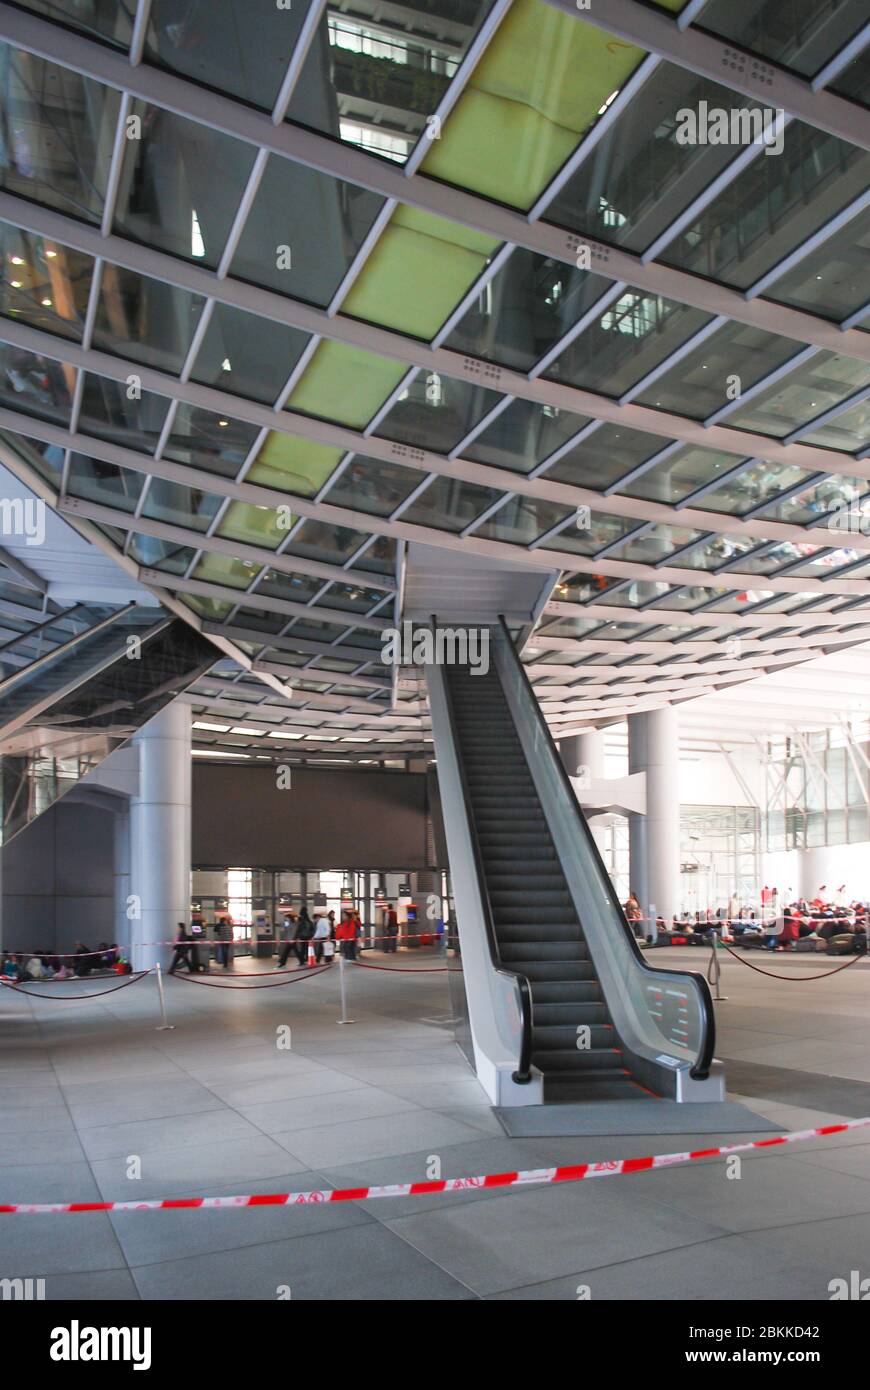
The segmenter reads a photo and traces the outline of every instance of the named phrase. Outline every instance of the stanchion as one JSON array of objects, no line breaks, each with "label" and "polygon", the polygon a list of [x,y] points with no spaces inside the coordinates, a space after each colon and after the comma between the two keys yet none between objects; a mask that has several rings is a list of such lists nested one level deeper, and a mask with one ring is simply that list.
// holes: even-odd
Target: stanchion
[{"label": "stanchion", "polygon": [[353,1024],[356,1021],[347,1017],[346,1000],[346,987],[345,958],[342,953],[339,957],[340,986],[341,1008],[341,1018],[337,1021],[339,1025]]},{"label": "stanchion", "polygon": [[174,1030],[175,1026],[168,1023],[166,1008],[161,966],[159,961],[156,966],[156,974],[162,1022],[157,1027],[156,1031]]},{"label": "stanchion", "polygon": [[707,979],[714,986],[715,992],[713,996],[715,1002],[726,1002],[728,997],[721,994],[720,986],[721,970],[717,947],[718,938],[715,931],[711,930],[710,934],[711,948],[711,957]]}]

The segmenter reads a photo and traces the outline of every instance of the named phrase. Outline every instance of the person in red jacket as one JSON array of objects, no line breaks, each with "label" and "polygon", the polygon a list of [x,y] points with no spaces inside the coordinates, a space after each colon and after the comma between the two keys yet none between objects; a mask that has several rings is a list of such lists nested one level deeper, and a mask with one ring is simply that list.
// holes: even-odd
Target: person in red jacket
[{"label": "person in red jacket", "polygon": [[341,954],[346,960],[356,960],[356,945],[357,925],[354,915],[348,908],[342,912],[342,918],[335,930],[335,936],[340,945]]}]

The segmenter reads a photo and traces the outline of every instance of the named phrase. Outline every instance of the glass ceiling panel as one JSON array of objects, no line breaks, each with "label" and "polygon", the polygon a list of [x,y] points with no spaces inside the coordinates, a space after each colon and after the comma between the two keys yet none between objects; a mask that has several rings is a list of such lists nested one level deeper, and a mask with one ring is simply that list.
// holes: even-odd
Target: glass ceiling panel
[{"label": "glass ceiling panel", "polygon": [[184,575],[197,552],[191,547],[185,546],[155,537],[132,533],[127,553],[140,565],[178,575]]},{"label": "glass ceiling panel", "polygon": [[245,481],[257,483],[301,496],[312,496],[318,492],[340,461],[343,451],[337,448],[271,430],[259,450],[255,461],[245,476]]},{"label": "glass ceiling panel", "polygon": [[606,291],[612,283],[603,278],[517,247],[444,342],[444,347],[494,361],[516,370],[527,371],[544,356]]},{"label": "glass ceiling panel", "polygon": [[851,513],[856,503],[868,490],[867,480],[845,475],[831,475],[815,485],[766,509],[761,518],[793,524],[817,524],[829,514],[846,510]]},{"label": "glass ceiling panel", "polygon": [[[274,155],[269,158],[230,270],[232,275],[294,298],[323,307],[328,305],[355,257],[384,201],[379,195]],[[240,200],[243,187],[235,189]]]},{"label": "glass ceiling panel", "polygon": [[117,91],[0,42],[0,187],[88,222],[100,223],[120,98]]},{"label": "glass ceiling panel", "polygon": [[781,438],[848,398],[853,392],[870,384],[870,365],[829,351],[823,351],[792,373],[740,407],[727,418],[729,427],[754,431]]},{"label": "glass ceiling panel", "polygon": [[609,558],[627,561],[637,561],[648,564],[667,558],[677,550],[682,548],[701,538],[702,532],[694,529],[661,524],[654,527],[643,535],[630,540],[613,552]]},{"label": "glass ceiling panel", "polygon": [[870,98],[870,52],[866,49],[848,65],[839,77],[829,84],[831,91],[867,106]]},{"label": "glass ceiling panel", "polygon": [[[703,509],[735,515],[741,515],[776,497],[780,493],[796,485],[811,475],[809,471],[790,465],[759,461],[730,480],[723,481],[720,487],[704,495],[697,505]],[[723,471],[734,464],[734,456],[716,455],[723,460],[721,466]]]},{"label": "glass ceiling panel", "polygon": [[310,576],[278,571],[270,568],[266,570],[263,578],[258,582],[255,592],[265,596],[305,603],[320,590],[323,581]]},{"label": "glass ceiling panel", "polygon": [[710,320],[711,315],[652,293],[628,288],[600,317],[575,339],[545,372],[545,377],[618,398],[640,381]]},{"label": "glass ceiling panel", "polygon": [[587,524],[568,526],[550,539],[543,542],[540,549],[572,552],[585,555],[594,555],[607,546],[619,540],[637,527],[638,523],[636,518],[593,512]]},{"label": "glass ceiling panel", "polygon": [[455,447],[501,398],[498,392],[434,372],[420,371],[401,394],[377,428],[376,435],[435,452],[446,453]]},{"label": "glass ceiling panel", "polygon": [[86,312],[93,268],[92,258],[53,241],[49,241],[5,223],[0,223],[0,262],[2,269],[0,280],[0,315],[66,338],[80,341]]},{"label": "glass ceiling panel", "polygon": [[130,396],[130,389],[125,383],[86,373],[84,378],[78,428],[84,433],[144,453],[153,454],[160,436],[169,407],[169,399],[147,391]]},{"label": "glass ceiling panel", "polygon": [[495,238],[400,203],[376,242],[361,272],[342,304],[342,312],[429,341],[483,270],[500,243]]},{"label": "glass ceiling panel", "polygon": [[728,323],[636,397],[636,403],[672,411],[702,421],[733,399],[734,378],[743,392],[799,353],[805,345],[740,323]]},{"label": "glass ceiling panel", "polygon": [[164,456],[177,462],[204,469],[226,477],[235,477],[250,450],[258,432],[256,427],[188,404],[181,404],[178,409],[163,451]]},{"label": "glass ceiling panel", "polygon": [[502,494],[497,490],[443,476],[435,478],[421,495],[401,516],[401,522],[430,526],[442,530],[458,533],[471,523]]},{"label": "glass ceiling panel", "polygon": [[71,455],[68,488],[70,495],[82,498],[132,514],[135,510],[144,479],[142,474],[118,467],[113,464],[76,453]]},{"label": "glass ceiling panel", "polygon": [[802,442],[852,453],[862,451],[870,441],[870,402],[864,400],[838,415],[828,422],[804,436]]},{"label": "glass ceiling panel", "polygon": [[363,554],[354,560],[353,565],[354,569],[381,574],[394,575],[396,568],[396,541],[390,537],[382,536],[376,536],[373,542]]},{"label": "glass ceiling panel", "polygon": [[426,174],[519,208],[528,210],[645,54],[578,19],[533,0],[516,0],[499,26],[444,126],[421,165]]},{"label": "glass ceiling panel", "polygon": [[818,555],[797,568],[792,572],[795,577],[812,576],[824,578],[826,574],[834,572],[860,558],[859,552],[846,548]]},{"label": "glass ceiling panel", "polygon": [[293,5],[281,6],[269,0],[184,0],[152,0],[144,50],[145,61],[261,108],[272,110],[308,9],[307,0],[294,0]]},{"label": "glass ceiling panel", "polygon": [[604,424],[572,449],[553,467],[546,470],[546,478],[600,491],[616,482],[639,464],[651,457],[672,441],[665,437],[616,425]]},{"label": "glass ceiling panel", "polygon": [[381,7],[372,10],[358,5],[354,14],[335,4],[327,6],[289,108],[288,119],[403,164],[438,105],[489,8],[489,0],[413,0],[399,8]]},{"label": "glass ceiling panel", "polygon": [[273,507],[267,507],[244,502],[232,502],[218,527],[217,534],[222,537],[241,541],[274,550],[285,540],[293,520]]},{"label": "glass ceiling panel", "polygon": [[243,560],[215,551],[203,552],[191,578],[200,581],[209,582],[243,590],[248,588],[258,572],[259,566],[250,560]]},{"label": "glass ceiling panel", "polygon": [[709,0],[697,20],[697,25],[764,58],[770,59],[805,77],[811,77],[845,46],[866,20],[867,14],[863,0],[761,0]]},{"label": "glass ceiling panel", "polygon": [[326,503],[345,507],[383,517],[389,516],[426,476],[422,471],[356,454],[322,500]]},{"label": "glass ceiling panel", "polygon": [[739,289],[746,289],[863,192],[870,180],[870,155],[851,145],[795,120],[785,128],[782,154],[761,153],[658,257],[667,264],[718,280]]},{"label": "glass ceiling panel", "polygon": [[69,422],[75,379],[75,370],[48,358],[0,342],[0,405],[43,419],[65,424]]},{"label": "glass ceiling panel", "polygon": [[132,6],[130,2],[118,4],[118,0],[16,0],[21,7],[76,30],[92,38],[106,42],[116,47],[128,49],[132,36]]},{"label": "glass ceiling panel", "polygon": [[104,263],[92,346],[122,357],[173,374],[180,373],[205,302],[204,298],[148,277]]},{"label": "glass ceiling panel", "polygon": [[849,220],[839,232],[824,241],[819,249],[802,258],[795,267],[773,283],[765,292],[765,297],[840,322],[867,303],[870,298],[870,210]]},{"label": "glass ceiling panel", "polygon": [[[376,604],[384,598],[384,592],[351,584],[337,584],[333,583],[320,600],[321,604],[332,609],[343,610],[358,614],[368,614]],[[385,605],[379,616],[386,618],[389,613],[389,606]]]},{"label": "glass ceiling panel", "polygon": [[253,146],[139,100],[131,104],[131,117],[141,122],[141,138],[127,138],[113,229],[124,236],[188,260],[194,260],[216,269],[256,155]]},{"label": "glass ceiling panel", "polygon": [[571,413],[554,406],[540,405],[530,401],[515,399],[462,452],[462,458],[527,474],[564,444],[589,422],[589,417]]},{"label": "glass ceiling panel", "polygon": [[[678,451],[670,455],[648,471],[619,489],[620,494],[654,501],[676,504],[697,489],[711,482],[720,473],[729,471],[738,461],[733,454],[691,446],[685,446]],[[706,508],[706,497],[697,504]]]},{"label": "glass ceiling panel", "polygon": [[214,495],[191,489],[162,478],[152,478],[141,515],[148,518],[166,522],[203,532],[207,531],[221,505],[223,499]]},{"label": "glass ceiling panel", "polygon": [[10,450],[21,458],[52,486],[59,489],[64,460],[64,450],[56,445],[50,445],[23,435],[4,430],[0,432],[0,441]]},{"label": "glass ceiling panel", "polygon": [[576,512],[576,509],[540,498],[516,496],[511,498],[490,518],[475,530],[475,537],[483,538],[527,546],[543,534]]},{"label": "glass ceiling panel", "polygon": [[[679,564],[694,568],[714,571],[724,564],[737,561],[768,542],[760,538],[732,534],[717,536],[679,559]],[[768,555],[760,559],[760,568],[753,571],[764,573],[777,568],[779,561]],[[738,564],[734,567],[738,569],[742,567]]]},{"label": "glass ceiling panel", "polygon": [[309,341],[309,335],[290,326],[220,304],[215,304],[203,342],[198,351],[192,375],[194,381],[211,386],[270,405],[277,400],[303,350]]},{"label": "glass ceiling panel", "polygon": [[180,598],[183,603],[201,617],[204,621],[218,623],[223,622],[232,610],[233,605],[227,601],[200,595],[181,594]]},{"label": "glass ceiling panel", "polygon": [[287,553],[328,563],[339,564],[348,559],[363,543],[367,538],[366,534],[352,528],[311,519],[307,519],[287,548]]},{"label": "glass ceiling panel", "polygon": [[324,340],[318,347],[286,404],[286,408],[361,430],[367,425],[407,371],[407,366],[343,343]]},{"label": "glass ceiling panel", "polygon": [[553,597],[559,601],[583,603],[592,599],[608,603],[617,601],[617,596],[607,591],[622,582],[617,578],[581,572],[572,574],[564,574],[555,589]]},{"label": "glass ceiling panel", "polygon": [[[677,115],[687,109],[697,111],[702,100],[711,108],[731,110],[737,99],[731,90],[667,62],[661,62],[578,171],[573,175],[547,209],[545,219],[608,243],[641,253],[700,195],[735,157],[735,149],[729,144],[683,143],[676,136],[682,125]],[[742,96],[739,109],[751,112],[760,104]]]}]

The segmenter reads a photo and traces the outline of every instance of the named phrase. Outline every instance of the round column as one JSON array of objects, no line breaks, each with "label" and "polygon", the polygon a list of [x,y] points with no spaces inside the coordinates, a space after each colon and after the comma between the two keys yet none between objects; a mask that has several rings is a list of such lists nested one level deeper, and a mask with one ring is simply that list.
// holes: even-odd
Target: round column
[{"label": "round column", "polygon": [[171,948],[147,943],[171,942],[175,936],[178,922],[190,919],[191,804],[191,727],[189,706],[177,699],[146,724],[133,739],[138,751],[139,789],[130,806],[131,891],[138,899],[138,915],[130,918],[130,942],[134,968],[147,968],[159,960],[165,965],[171,955]]},{"label": "round column", "polygon": [[590,729],[581,733],[562,740],[559,744],[559,749],[562,760],[569,777],[580,780],[582,786],[587,787],[593,782],[604,778],[604,745],[601,730]]},{"label": "round column", "polygon": [[[631,812],[629,819],[631,889],[637,896],[646,917],[653,918],[659,913],[667,922],[679,911],[680,877],[679,745],[677,715],[673,706],[640,713],[628,717],[629,755],[629,773],[646,772],[646,816]],[[646,935],[656,935],[654,921],[645,923]]]}]

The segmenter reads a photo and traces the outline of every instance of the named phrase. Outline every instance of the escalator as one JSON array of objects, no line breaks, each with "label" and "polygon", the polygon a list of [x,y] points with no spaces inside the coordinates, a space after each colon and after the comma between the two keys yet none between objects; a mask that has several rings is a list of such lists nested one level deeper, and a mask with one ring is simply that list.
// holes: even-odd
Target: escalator
[{"label": "escalator", "polygon": [[49,648],[0,681],[0,824],[3,844],[7,843],[221,658],[216,648],[187,624],[158,607],[131,604],[123,607],[78,608],[7,645],[2,655],[19,660],[32,653],[35,636]]},{"label": "escalator", "polygon": [[466,665],[433,664],[426,669],[476,1067],[494,1101],[504,1104],[562,1101],[643,1100],[662,1095],[681,1100],[722,1098],[721,1067],[713,1062],[714,1030],[713,1006],[705,979],[695,973],[655,969],[646,961],[622,912],[505,623],[489,630],[490,665],[485,675]]}]

